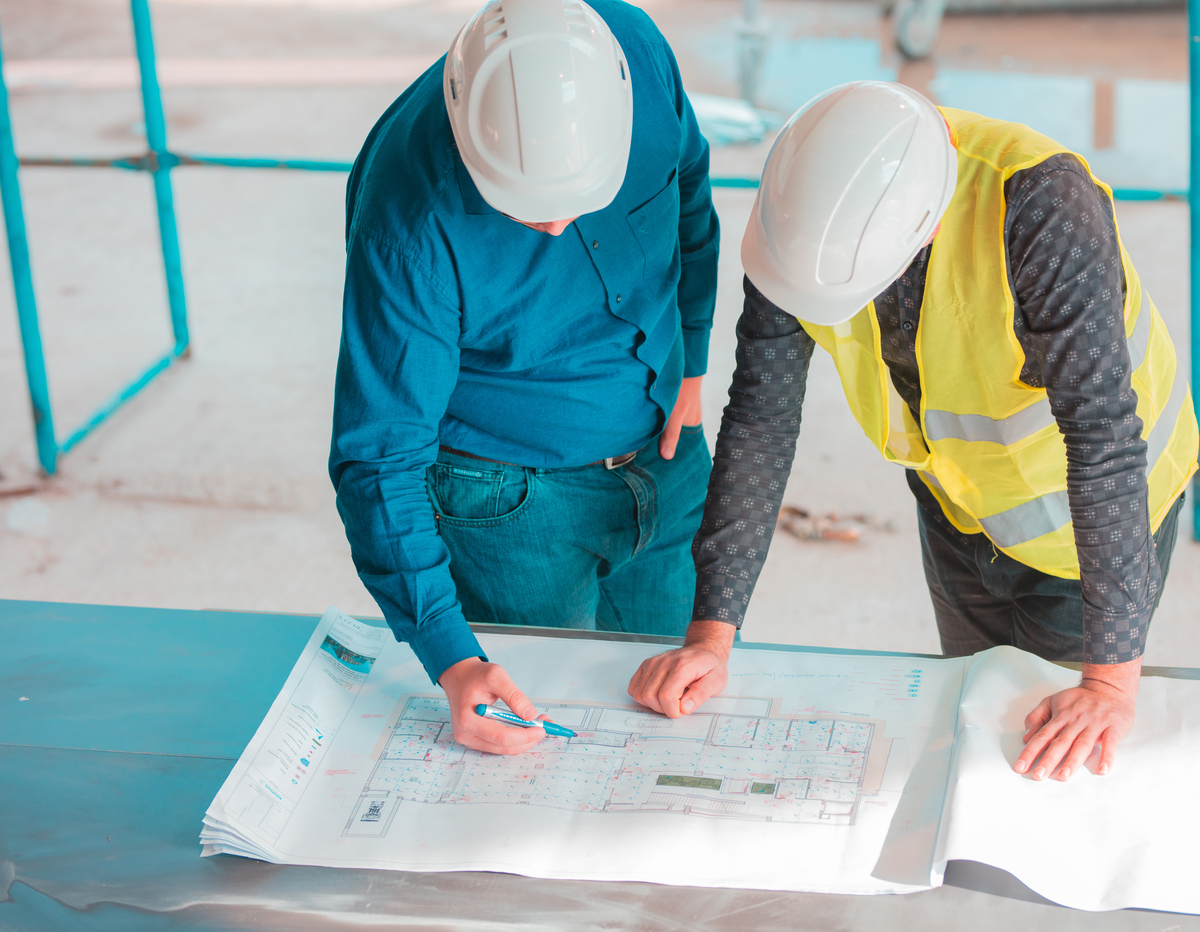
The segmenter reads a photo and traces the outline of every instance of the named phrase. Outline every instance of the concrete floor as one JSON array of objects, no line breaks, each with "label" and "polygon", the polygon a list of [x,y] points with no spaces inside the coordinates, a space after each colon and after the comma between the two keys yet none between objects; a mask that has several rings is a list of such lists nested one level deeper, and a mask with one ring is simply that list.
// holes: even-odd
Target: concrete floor
[{"label": "concrete floor", "polygon": [[[340,319],[344,175],[187,168],[174,173],[194,351],[63,460],[56,478],[39,479],[6,262],[0,296],[0,597],[175,607],[321,612],[330,602],[353,614],[379,614],[354,574],[325,470]],[[172,146],[180,151],[352,158],[371,124],[402,87],[394,77],[321,84],[322,62],[404,58],[416,72],[445,48],[476,2],[218,0],[154,3],[160,56],[197,62],[219,77],[222,59],[239,59],[259,69],[252,86],[171,84],[165,91]],[[820,513],[867,514],[873,519],[857,543],[815,543],[777,536],[744,629],[747,640],[937,652],[937,641],[920,567],[913,504],[900,472],[879,459],[853,423],[827,358],[813,363],[799,453],[786,502]],[[150,190],[145,178],[112,170],[40,170],[21,174],[59,436],[170,344]],[[1094,82],[1092,129],[1099,150],[1116,149],[1112,85],[1125,79],[1178,84],[1186,75],[1186,30],[1183,12],[951,18],[932,61],[906,64],[891,51],[887,21],[872,3],[765,0],[764,10],[799,56],[817,48],[867,69],[847,76],[891,75],[930,91],[942,73],[1018,71]],[[123,154],[143,146],[135,91],[68,87],[14,90],[11,106],[22,154]],[[127,8],[119,0],[0,0],[5,56],[13,64],[130,56]],[[1188,209],[1180,203],[1123,203],[1118,216],[1127,246],[1186,358]],[[673,43],[690,90],[735,96],[734,0],[653,0],[644,4]],[[714,439],[733,358],[733,329],[741,304],[739,245],[754,193],[727,189],[715,194],[723,228],[721,280],[705,398],[705,428]],[[1200,666],[1196,605],[1200,602],[1200,547],[1191,541],[1190,507],[1146,656],[1149,663]],[[767,144],[715,151],[714,175],[756,175],[766,155]],[[310,80],[271,76],[299,58],[312,63]],[[792,76],[762,90],[781,99]]]}]

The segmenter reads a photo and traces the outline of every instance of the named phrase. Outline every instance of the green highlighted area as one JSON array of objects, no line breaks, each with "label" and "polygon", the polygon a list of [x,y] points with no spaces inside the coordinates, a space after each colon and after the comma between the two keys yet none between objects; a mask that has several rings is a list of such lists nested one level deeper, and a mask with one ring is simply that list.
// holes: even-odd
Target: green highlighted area
[{"label": "green highlighted area", "polygon": [[762,783],[756,782],[751,784],[750,793],[753,794],[765,794],[770,795],[774,793],[776,784],[770,783]]},{"label": "green highlighted area", "polygon": [[720,791],[722,780],[718,778],[707,778],[679,775],[663,775],[657,777],[656,786],[669,786],[693,788]]}]

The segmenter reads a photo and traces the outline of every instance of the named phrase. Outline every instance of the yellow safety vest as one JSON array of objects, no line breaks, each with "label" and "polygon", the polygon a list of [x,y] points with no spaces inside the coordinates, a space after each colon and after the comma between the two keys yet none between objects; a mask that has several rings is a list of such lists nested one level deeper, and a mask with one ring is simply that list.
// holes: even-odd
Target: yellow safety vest
[{"label": "yellow safety vest", "polygon": [[[965,533],[984,533],[998,548],[1021,562],[1056,577],[1079,578],[1079,565],[1066,490],[1067,451],[1044,390],[1020,382],[1025,356],[1014,332],[1014,299],[1010,289],[1005,241],[1005,182],[1015,173],[1068,150],[1023,125],[994,120],[964,111],[941,108],[954,133],[958,156],[957,188],[932,246],[915,346],[921,385],[921,429],[895,389],[880,350],[880,330],[873,301],[846,323],[828,328],[802,322],[805,329],[834,359],[852,412],[866,434],[888,460],[918,471],[953,525]],[[1200,439],[1190,389],[1162,318],[1143,288],[1123,245],[1119,246],[1127,289],[1123,314],[1138,411],[1148,449],[1149,514],[1155,530],[1196,469]],[[1111,200],[1111,190],[1093,177]]]}]

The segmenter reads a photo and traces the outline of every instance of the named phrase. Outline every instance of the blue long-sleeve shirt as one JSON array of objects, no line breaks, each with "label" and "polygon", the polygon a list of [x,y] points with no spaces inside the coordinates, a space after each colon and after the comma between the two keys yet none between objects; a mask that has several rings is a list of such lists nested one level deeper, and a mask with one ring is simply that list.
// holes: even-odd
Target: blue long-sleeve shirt
[{"label": "blue long-sleeve shirt", "polygon": [[527,228],[495,211],[480,197],[457,152],[443,101],[440,60],[395,101],[372,130],[351,171],[347,194],[347,264],[330,470],[356,568],[398,638],[409,643],[435,683],[449,665],[483,653],[464,619],[424,483],[440,444],[492,459],[535,467],[575,466],[639,449],[661,431],[685,378],[704,374],[715,295],[719,231],[708,180],[708,147],[699,130],[670,47],[644,12],[616,0],[592,0],[626,53],[633,94],[632,144],[625,180],[612,205],[582,217],[556,238]]}]

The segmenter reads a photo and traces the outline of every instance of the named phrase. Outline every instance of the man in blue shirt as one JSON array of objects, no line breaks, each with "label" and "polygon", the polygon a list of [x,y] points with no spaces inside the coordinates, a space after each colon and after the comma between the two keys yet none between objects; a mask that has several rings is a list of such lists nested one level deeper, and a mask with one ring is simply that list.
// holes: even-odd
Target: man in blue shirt
[{"label": "man in blue shirt", "polygon": [[705,369],[716,282],[718,227],[708,181],[708,154],[667,42],[643,12],[617,0],[508,0],[489,3],[464,27],[447,57],[424,74],[390,107],[369,135],[351,173],[347,195],[347,268],[330,471],[356,567],[398,638],[405,641],[449,697],[457,740],[481,750],[519,754],[543,736],[540,729],[519,730],[473,715],[473,705],[503,699],[519,716],[537,713],[503,670],[487,661],[465,620],[682,634],[689,620],[695,580],[689,546],[698,526],[711,462],[700,430],[699,383]]}]

